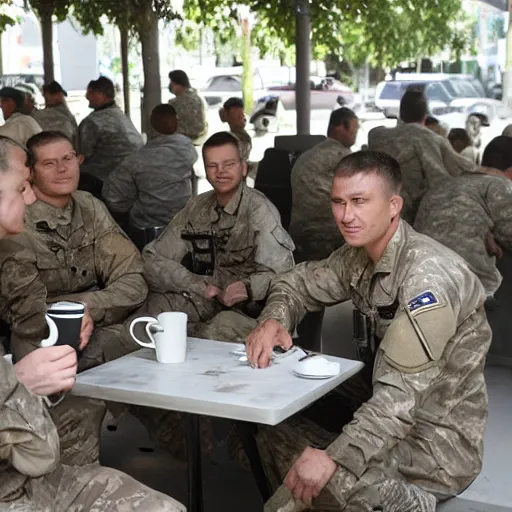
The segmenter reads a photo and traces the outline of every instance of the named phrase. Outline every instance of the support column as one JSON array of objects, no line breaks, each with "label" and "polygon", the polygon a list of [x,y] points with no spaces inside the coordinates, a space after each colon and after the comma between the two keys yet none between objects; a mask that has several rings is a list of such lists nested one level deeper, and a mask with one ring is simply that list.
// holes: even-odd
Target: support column
[{"label": "support column", "polygon": [[296,96],[296,106],[297,134],[310,134],[310,57],[311,53],[310,44],[310,34],[311,24],[310,17],[309,0],[297,0],[296,7],[296,88],[295,92]]},{"label": "support column", "polygon": [[505,73],[503,79],[503,100],[505,104],[512,108],[512,0],[508,0],[508,7],[509,19],[507,35],[506,50],[506,62]]}]

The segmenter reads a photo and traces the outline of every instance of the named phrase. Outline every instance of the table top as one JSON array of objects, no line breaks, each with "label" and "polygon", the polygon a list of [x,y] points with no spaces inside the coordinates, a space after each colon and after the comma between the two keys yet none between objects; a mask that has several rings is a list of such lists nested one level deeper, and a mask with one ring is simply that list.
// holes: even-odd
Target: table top
[{"label": "table top", "polygon": [[234,344],[188,337],[187,361],[179,364],[162,364],[157,362],[155,352],[151,349],[143,349],[79,374],[72,392],[76,395],[118,402],[271,425],[275,425],[310,405],[359,371],[364,366],[361,362],[324,355],[328,360],[339,362],[341,371],[339,375],[325,380],[314,380],[299,378],[292,373],[293,366],[303,354],[300,350],[275,360],[269,368],[256,370],[238,361],[238,357],[229,353],[235,348]]}]

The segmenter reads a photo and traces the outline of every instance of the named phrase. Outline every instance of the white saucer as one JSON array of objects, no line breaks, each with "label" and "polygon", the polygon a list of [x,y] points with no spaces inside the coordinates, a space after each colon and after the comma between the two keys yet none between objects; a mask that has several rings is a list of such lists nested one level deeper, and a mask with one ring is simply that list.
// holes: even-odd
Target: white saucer
[{"label": "white saucer", "polygon": [[310,375],[301,373],[295,370],[292,370],[293,374],[298,377],[300,378],[309,379],[314,379],[319,380],[332,378],[337,376],[339,374],[321,375]]}]

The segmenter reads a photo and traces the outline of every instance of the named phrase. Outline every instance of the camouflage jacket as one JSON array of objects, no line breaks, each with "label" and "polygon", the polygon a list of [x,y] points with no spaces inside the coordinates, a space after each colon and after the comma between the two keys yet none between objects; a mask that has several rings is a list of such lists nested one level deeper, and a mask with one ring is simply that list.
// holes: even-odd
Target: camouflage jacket
[{"label": "camouflage jacket", "polygon": [[10,138],[20,144],[25,146],[29,138],[41,132],[42,130],[39,124],[30,116],[19,113],[15,113],[6,121],[4,125],[0,126],[0,135]]},{"label": "camouflage jacket", "polygon": [[22,385],[16,379],[13,365],[0,356],[0,503],[14,501],[24,494],[24,485],[27,479],[43,476],[55,468],[59,460],[59,438],[55,427],[50,417],[43,406],[41,399],[33,395]]},{"label": "camouflage jacket", "polygon": [[509,251],[512,251],[512,184],[508,178],[476,173],[463,175],[452,179],[446,180],[427,192],[421,202],[414,225],[415,229],[433,238],[462,256],[480,279],[488,296],[493,295],[500,286],[502,278],[496,266],[495,258],[487,254],[486,239],[489,232],[493,234],[497,242]]},{"label": "camouflage jacket", "polygon": [[161,135],[149,140],[145,146],[126,158],[118,168],[112,173],[104,184],[102,196],[112,212],[129,213],[131,225],[137,228],[160,226],[166,226],[172,219],[186,204],[192,193],[191,180],[194,163],[197,159],[197,152],[190,139],[180,134]]},{"label": "camouflage jacket", "polygon": [[[196,291],[198,283],[204,283],[206,276],[213,284],[224,290],[231,282],[244,280],[253,301],[260,301],[266,298],[270,281],[275,274],[293,267],[293,242],[281,225],[277,210],[263,194],[243,184],[229,203],[223,209],[217,205],[214,191],[209,191],[191,199],[185,208],[171,222],[159,239],[147,246],[143,253],[145,275],[151,290],[180,293]],[[209,243],[212,248],[211,254],[201,254],[195,251],[189,235],[205,234],[208,239],[199,243],[199,249],[206,249]],[[193,272],[195,266],[205,268],[205,275]],[[188,260],[192,260],[191,264],[184,264]]]},{"label": "camouflage jacket", "polygon": [[324,259],[343,244],[343,239],[333,217],[330,200],[332,183],[336,166],[343,158],[352,152],[336,140],[328,138],[301,155],[294,164],[291,175],[292,197],[292,208],[289,232],[293,239],[296,246],[296,258],[298,262],[309,260]]},{"label": "camouflage jacket", "polygon": [[142,147],[143,143],[142,137],[131,121],[116,104],[110,104],[89,114],[79,125],[77,146],[78,152],[84,156],[85,160],[81,167],[81,172],[86,172],[101,180],[105,180],[108,175],[130,154]]},{"label": "camouflage jacket", "polygon": [[195,90],[191,89],[186,89],[183,94],[172,99],[168,102],[175,108],[178,118],[178,128],[177,132],[188,137],[197,145],[206,137],[208,130],[208,126],[206,114],[206,106],[204,100],[199,96]]},{"label": "camouflage jacket", "polygon": [[69,109],[66,103],[52,107],[46,107],[45,109],[36,111],[31,115],[38,123],[41,127],[43,131],[58,131],[66,135],[75,145],[77,134],[78,126],[75,118]]},{"label": "camouflage jacket", "polygon": [[[32,253],[36,262],[35,270],[46,289],[48,303],[65,300],[84,302],[87,306],[97,328],[121,322],[147,298],[147,287],[142,274],[142,262],[139,252],[120,230],[102,203],[87,193],[78,191],[73,194],[73,199],[65,209],[59,209],[39,200],[27,209],[25,231],[14,239]],[[9,320],[14,327],[11,342],[12,351],[18,360],[36,347],[45,336],[46,326],[44,315],[20,316],[11,310]],[[33,278],[39,288],[33,268],[26,263],[19,262],[19,271],[27,283]],[[35,308],[42,310],[44,306],[33,294],[32,287],[27,285],[25,299]],[[5,278],[16,280],[17,276],[4,273],[2,277],[2,287]],[[16,289],[14,285],[9,284],[10,288]]]},{"label": "camouflage jacket", "polygon": [[240,153],[242,161],[249,161],[250,154],[252,149],[252,140],[250,136],[245,129],[240,131],[231,131],[230,133],[234,135],[238,139],[239,143]]},{"label": "camouflage jacket", "polygon": [[448,176],[455,176],[468,172],[475,172],[479,169],[475,164],[454,151],[448,140],[421,125],[413,123],[409,124],[400,123],[394,128],[377,127],[371,130],[368,137],[369,149],[384,152],[396,158],[401,165],[405,201],[403,215],[406,220],[413,223],[421,199],[426,191]]},{"label": "camouflage jacket", "polygon": [[340,467],[330,483],[338,496],[349,490],[373,462],[394,460],[395,453],[406,454],[415,474],[406,476],[418,481],[428,478],[429,472],[440,467],[461,485],[452,492],[460,492],[475,478],[481,469],[484,433],[487,419],[488,404],[483,370],[491,336],[484,309],[485,294],[482,285],[460,257],[434,240],[416,232],[406,222],[402,221],[377,264],[370,261],[363,248],[341,247],[326,260],[300,264],[291,271],[278,276],[273,280],[268,300],[259,320],[276,319],[291,332],[305,313],[351,299],[356,307],[367,316],[370,337],[376,342],[372,397],[360,406],[351,422],[345,426],[340,436],[327,448],[327,452]]}]

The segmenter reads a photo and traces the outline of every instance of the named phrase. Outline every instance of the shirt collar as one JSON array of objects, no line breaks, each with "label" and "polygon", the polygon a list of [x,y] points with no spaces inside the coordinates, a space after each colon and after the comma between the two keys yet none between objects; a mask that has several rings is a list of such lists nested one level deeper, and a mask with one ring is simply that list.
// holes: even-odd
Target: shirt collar
[{"label": "shirt collar", "polygon": [[76,203],[73,198],[65,208],[57,208],[43,201],[39,200],[27,208],[27,218],[34,227],[43,231],[46,229],[57,230],[59,226],[71,226],[71,233],[83,225],[80,209],[75,207]]},{"label": "shirt collar", "polygon": [[238,210],[244,190],[244,183],[242,182],[233,196],[226,206],[222,209],[228,214],[231,215],[235,215]]}]

